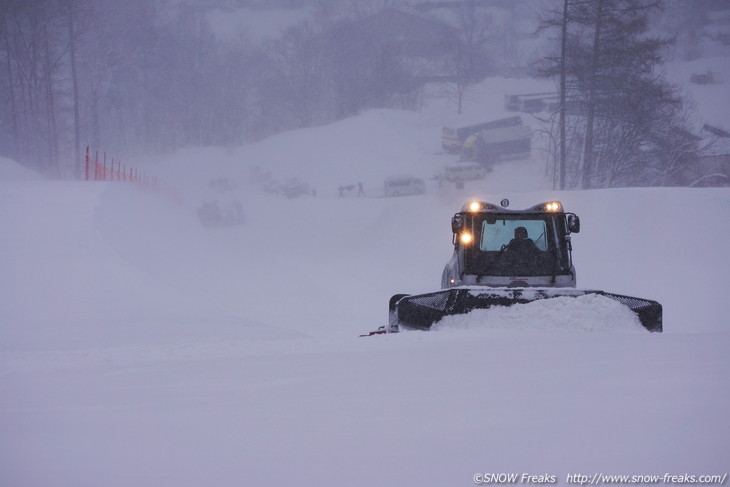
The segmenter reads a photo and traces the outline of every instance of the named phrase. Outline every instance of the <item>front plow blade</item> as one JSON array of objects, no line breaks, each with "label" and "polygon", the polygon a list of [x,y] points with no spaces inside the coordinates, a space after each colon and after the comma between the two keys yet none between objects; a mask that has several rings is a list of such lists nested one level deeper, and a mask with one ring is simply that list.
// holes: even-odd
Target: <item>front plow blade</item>
[{"label": "front plow blade", "polygon": [[430,293],[415,295],[396,294],[390,299],[388,332],[396,332],[401,327],[426,330],[446,316],[464,314],[476,309],[485,309],[494,306],[510,306],[514,304],[522,304],[541,299],[548,299],[558,297],[576,297],[588,294],[598,294],[615,300],[628,307],[637,314],[642,325],[651,332],[662,332],[662,307],[658,302],[644,299],[620,295],[594,290],[579,290],[567,288],[487,288],[479,287],[473,288],[466,287],[442,290]]}]

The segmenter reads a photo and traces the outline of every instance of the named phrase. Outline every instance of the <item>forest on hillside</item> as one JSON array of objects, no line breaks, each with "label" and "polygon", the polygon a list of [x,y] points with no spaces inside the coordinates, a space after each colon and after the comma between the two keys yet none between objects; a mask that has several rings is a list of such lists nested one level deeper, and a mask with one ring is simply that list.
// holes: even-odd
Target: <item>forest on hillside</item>
[{"label": "forest on hillside", "polygon": [[[126,155],[172,152],[181,146],[233,146],[253,142],[279,132],[337,121],[371,108],[419,109],[427,83],[441,83],[449,90],[457,112],[465,89],[489,76],[544,76],[561,82],[561,105],[552,122],[560,188],[682,184],[676,169],[697,156],[697,144],[686,124],[691,108],[676,89],[658,76],[655,67],[671,58],[692,59],[703,55],[701,37],[724,1],[704,0],[694,2],[643,0],[493,0],[489,1],[325,0],[127,0],[0,0],[0,154],[54,177],[78,177],[86,145]],[[249,26],[223,32],[225,19],[250,18]],[[263,19],[280,18],[267,33]]]}]

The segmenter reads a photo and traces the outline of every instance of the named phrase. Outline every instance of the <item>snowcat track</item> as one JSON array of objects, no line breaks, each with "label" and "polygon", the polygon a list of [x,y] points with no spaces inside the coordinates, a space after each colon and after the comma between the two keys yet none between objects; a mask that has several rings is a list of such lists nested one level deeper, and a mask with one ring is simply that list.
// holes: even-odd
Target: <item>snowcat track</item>
[{"label": "snowcat track", "polygon": [[430,293],[415,295],[396,294],[391,298],[389,306],[390,316],[389,331],[397,331],[400,326],[416,329],[427,330],[445,316],[464,314],[476,309],[485,309],[495,306],[510,306],[514,304],[522,304],[541,299],[547,299],[559,297],[575,297],[591,294],[598,294],[617,301],[636,313],[642,325],[650,332],[662,332],[662,307],[658,302],[634,297],[614,294],[596,290],[580,290],[561,288],[538,289],[534,288],[498,288],[492,289],[454,288]]}]

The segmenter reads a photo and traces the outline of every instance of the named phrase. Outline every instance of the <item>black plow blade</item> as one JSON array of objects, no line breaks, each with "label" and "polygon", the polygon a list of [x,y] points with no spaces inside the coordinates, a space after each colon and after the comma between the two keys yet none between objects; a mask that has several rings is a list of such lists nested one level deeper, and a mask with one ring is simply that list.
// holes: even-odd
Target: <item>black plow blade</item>
[{"label": "black plow blade", "polygon": [[430,293],[415,295],[396,294],[391,298],[389,306],[389,320],[388,331],[395,332],[401,327],[426,330],[446,316],[464,314],[476,309],[485,309],[495,306],[510,306],[514,304],[522,304],[537,300],[559,297],[576,297],[588,294],[598,294],[617,301],[636,313],[642,325],[650,332],[662,332],[662,306],[658,302],[639,298],[620,295],[594,290],[579,290],[567,288],[478,288],[464,287],[443,290]]}]

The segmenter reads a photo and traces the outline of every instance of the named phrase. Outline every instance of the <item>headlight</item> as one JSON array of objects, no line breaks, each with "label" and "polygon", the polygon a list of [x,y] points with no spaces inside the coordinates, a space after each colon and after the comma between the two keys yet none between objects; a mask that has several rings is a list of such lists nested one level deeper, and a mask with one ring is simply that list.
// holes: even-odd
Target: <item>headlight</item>
[{"label": "headlight", "polygon": [[473,237],[471,233],[469,232],[462,232],[459,238],[462,244],[466,245],[470,245],[473,241]]}]

